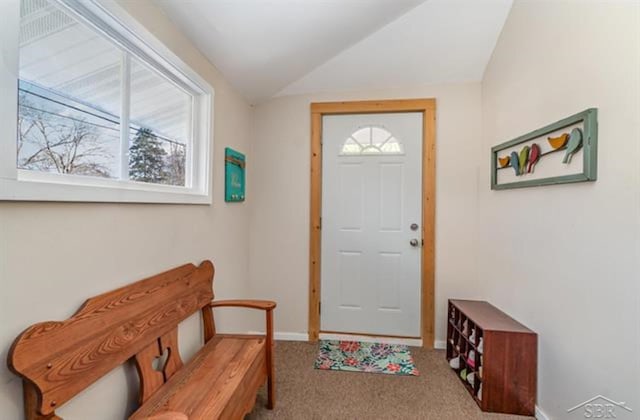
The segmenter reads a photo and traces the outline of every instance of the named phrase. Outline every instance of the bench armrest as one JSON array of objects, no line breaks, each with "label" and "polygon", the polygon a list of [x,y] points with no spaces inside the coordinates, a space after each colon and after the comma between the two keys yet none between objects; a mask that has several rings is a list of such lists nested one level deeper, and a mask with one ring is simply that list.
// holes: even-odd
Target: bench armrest
[{"label": "bench armrest", "polygon": [[[266,358],[268,394],[267,399],[267,408],[273,409],[275,402],[275,390],[274,379],[275,375],[274,366],[274,355],[273,351],[274,343],[273,310],[276,306],[276,302],[264,300],[222,300],[218,301],[213,301],[209,304],[211,308],[222,307],[240,307],[263,310],[265,311],[266,329],[265,333],[266,337]],[[211,321],[211,328],[212,334],[215,334],[215,330],[213,327],[213,321]]]},{"label": "bench armrest", "polygon": [[213,301],[209,304],[212,308],[219,307],[242,307],[255,309],[266,310],[272,310],[276,307],[276,303],[272,301],[262,300],[221,300],[219,301]]}]

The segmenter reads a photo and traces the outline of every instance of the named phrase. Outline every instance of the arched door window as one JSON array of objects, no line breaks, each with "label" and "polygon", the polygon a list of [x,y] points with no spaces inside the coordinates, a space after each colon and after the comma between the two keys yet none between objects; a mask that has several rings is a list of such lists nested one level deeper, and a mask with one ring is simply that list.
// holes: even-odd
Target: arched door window
[{"label": "arched door window", "polygon": [[396,138],[387,130],[381,127],[373,126],[367,126],[357,130],[346,139],[341,148],[340,155],[396,155],[403,154],[404,150],[401,142]]}]

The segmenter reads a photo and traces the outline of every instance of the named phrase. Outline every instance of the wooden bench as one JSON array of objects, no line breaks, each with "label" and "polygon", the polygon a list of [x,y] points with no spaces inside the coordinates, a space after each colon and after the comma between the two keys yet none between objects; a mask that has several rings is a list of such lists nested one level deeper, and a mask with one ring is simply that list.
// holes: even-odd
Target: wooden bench
[{"label": "wooden bench", "polygon": [[[46,322],[33,325],[16,338],[8,354],[8,367],[23,379],[25,419],[60,419],[54,411],[107,373],[131,359],[135,364],[140,379],[139,398],[140,406],[129,419],[238,419],[250,412],[255,403],[257,390],[266,382],[268,387],[268,408],[274,407],[273,316],[274,302],[250,300],[213,301],[213,285],[214,265],[205,260],[199,267],[189,264],[89,299],[71,318],[61,322]],[[212,308],[225,306],[244,307],[264,310],[266,314],[266,336],[216,334]],[[178,324],[199,310],[202,314],[205,344],[187,364],[183,363],[178,348]]]}]

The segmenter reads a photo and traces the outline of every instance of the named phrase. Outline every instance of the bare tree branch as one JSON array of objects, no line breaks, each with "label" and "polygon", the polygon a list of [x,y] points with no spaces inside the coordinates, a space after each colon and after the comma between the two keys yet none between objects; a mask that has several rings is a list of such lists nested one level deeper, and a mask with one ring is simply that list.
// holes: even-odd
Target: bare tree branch
[{"label": "bare tree branch", "polygon": [[[72,119],[70,123],[63,120],[64,115],[57,116],[47,112],[40,111],[27,100],[25,95],[21,95],[20,100],[18,151],[18,163],[20,168],[48,171],[54,170],[59,173],[88,175],[105,177],[109,177],[109,168],[103,163],[111,157],[105,146],[98,130],[88,122],[80,121],[76,118]],[[25,157],[24,153],[28,147],[30,151]]]}]

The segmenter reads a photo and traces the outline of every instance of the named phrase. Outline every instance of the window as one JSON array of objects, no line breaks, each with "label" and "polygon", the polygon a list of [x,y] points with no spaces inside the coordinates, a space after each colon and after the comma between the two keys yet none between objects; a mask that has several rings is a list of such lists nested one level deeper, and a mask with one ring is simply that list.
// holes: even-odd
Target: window
[{"label": "window", "polygon": [[[107,6],[90,1],[80,3],[74,0],[9,0],[0,4],[0,16],[20,15],[19,23],[0,29],[0,39],[17,40],[10,50],[15,53],[16,70],[1,68],[0,87],[18,85],[13,103],[15,136],[0,136],[0,199],[39,200],[163,202],[209,203],[211,198],[209,175],[210,130],[212,88],[112,1]],[[10,107],[9,100],[3,97],[0,111]],[[8,158],[5,150],[13,151],[13,159]],[[19,74],[17,79],[6,74]]]},{"label": "window", "polygon": [[403,154],[403,148],[401,143],[388,131],[381,127],[373,126],[370,126],[359,129],[346,139],[342,146],[340,155],[396,155]]}]

